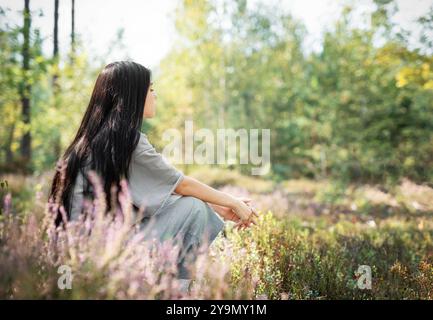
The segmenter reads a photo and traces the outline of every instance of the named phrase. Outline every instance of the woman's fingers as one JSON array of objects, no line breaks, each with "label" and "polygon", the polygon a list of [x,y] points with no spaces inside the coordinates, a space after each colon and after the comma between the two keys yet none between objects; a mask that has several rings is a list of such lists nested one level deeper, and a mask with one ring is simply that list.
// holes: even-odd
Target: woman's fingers
[{"label": "woman's fingers", "polygon": [[246,223],[249,227],[251,224],[257,225],[257,223],[254,218],[255,217],[252,217],[246,221]]},{"label": "woman's fingers", "polygon": [[253,218],[250,220],[252,224],[257,225],[257,223],[255,219]]},{"label": "woman's fingers", "polygon": [[239,208],[233,211],[239,219],[240,220],[236,226],[239,230],[242,226],[243,229],[251,226],[251,224],[257,225],[255,218],[259,217],[259,215],[257,211],[254,207],[250,205],[251,199],[247,198],[237,198],[240,200],[239,204],[240,204]]},{"label": "woman's fingers", "polygon": [[236,223],[235,226],[238,230],[244,229],[245,227],[245,223],[246,225],[245,221],[240,221]]},{"label": "woman's fingers", "polygon": [[252,214],[256,216],[257,218],[259,216],[257,211],[256,208],[252,207],[251,206],[252,212]]},{"label": "woman's fingers", "polygon": [[239,217],[244,221],[248,219],[250,217],[251,213],[251,208],[246,204],[242,201],[238,201],[239,207],[234,210]]},{"label": "woman's fingers", "polygon": [[237,230],[242,230],[246,229],[246,228],[251,226],[251,224],[257,225],[257,222],[253,219],[249,219],[247,220],[241,220],[236,223],[235,226]]},{"label": "woman's fingers", "polygon": [[253,201],[252,200],[251,198],[241,197],[240,200],[242,201],[250,207],[252,211],[252,214],[256,216],[257,217],[258,217],[258,213],[256,209],[254,209],[256,208],[252,206],[249,204]]},{"label": "woman's fingers", "polygon": [[255,218],[253,217],[257,217],[259,216],[257,211],[254,207],[250,207],[251,211],[251,213],[248,219],[249,220]]},{"label": "woman's fingers", "polygon": [[230,218],[230,220],[234,221],[235,222],[240,221],[240,219],[236,214],[236,213],[232,211]]}]

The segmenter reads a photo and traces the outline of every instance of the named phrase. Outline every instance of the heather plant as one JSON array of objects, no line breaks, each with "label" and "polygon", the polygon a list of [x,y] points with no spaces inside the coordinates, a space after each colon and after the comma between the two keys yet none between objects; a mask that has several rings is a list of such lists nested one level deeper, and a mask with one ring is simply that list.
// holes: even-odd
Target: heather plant
[{"label": "heather plant", "polygon": [[[65,299],[289,299],[433,299],[433,224],[428,200],[433,192],[430,187],[404,180],[392,189],[385,189],[379,186],[353,185],[332,192],[332,181],[290,181],[263,193],[255,193],[239,186],[223,186],[224,190],[240,196],[252,197],[259,212],[258,224],[248,229],[238,231],[230,221],[208,250],[200,248],[196,259],[190,266],[194,280],[188,293],[181,291],[177,277],[176,257],[179,247],[169,241],[162,243],[143,240],[143,234],[134,222],[127,182],[122,180],[118,207],[114,204],[108,213],[99,177],[91,171],[89,177],[95,188],[95,200],[85,202],[84,214],[76,221],[68,222],[57,228],[52,224],[56,203],[44,203],[43,186],[25,207],[33,207],[32,211],[23,213],[17,210],[10,189],[3,197],[3,210],[0,219],[0,297],[10,299],[22,298]],[[372,274],[371,289],[361,289],[359,285],[360,275],[358,271],[360,266],[369,266]],[[71,289],[59,287],[60,266],[67,266],[72,273]]]},{"label": "heather plant", "polygon": [[[52,202],[48,203],[42,219],[38,219],[38,214],[31,213],[23,217],[11,213],[9,209],[10,193],[5,199],[5,213],[0,223],[0,281],[1,285],[0,294],[1,298],[67,298],[76,299],[91,298],[114,299],[138,298],[143,299],[179,299],[186,296],[180,289],[177,274],[176,258],[179,252],[179,246],[171,241],[160,242],[144,240],[138,226],[133,225],[133,213],[126,181],[122,181],[119,196],[120,208],[113,206],[112,211],[107,213],[105,199],[99,178],[93,171],[88,174],[95,188],[95,198],[93,202],[85,201],[84,212],[77,221],[66,221],[66,213],[61,206],[60,210],[64,217],[64,224],[56,228],[53,222],[58,204]],[[206,264],[210,259],[200,257],[209,255],[200,247],[197,262],[200,266],[200,270],[196,272],[196,280],[191,295],[199,299],[204,292],[207,298],[221,297],[221,286],[212,286],[213,290],[208,290]],[[60,266],[67,266],[72,274],[71,289],[59,288],[59,271]],[[226,268],[220,267],[218,275],[222,280],[226,275]],[[213,267],[218,266],[214,260]],[[195,270],[192,263],[190,269]]]},{"label": "heather plant", "polygon": [[[377,228],[365,223],[353,223],[345,221],[332,225],[316,218],[310,221],[293,217],[283,221],[274,218],[272,212],[261,215],[259,226],[241,234],[234,232],[229,234],[230,247],[233,252],[232,270],[234,284],[244,276],[243,270],[247,269],[252,278],[257,280],[255,296],[265,296],[271,299],[289,298],[298,299],[430,299],[433,293],[432,270],[433,235],[431,223],[421,229],[415,222],[386,221]],[[371,290],[358,289],[356,272],[360,265],[369,265],[373,273],[373,285]]]}]

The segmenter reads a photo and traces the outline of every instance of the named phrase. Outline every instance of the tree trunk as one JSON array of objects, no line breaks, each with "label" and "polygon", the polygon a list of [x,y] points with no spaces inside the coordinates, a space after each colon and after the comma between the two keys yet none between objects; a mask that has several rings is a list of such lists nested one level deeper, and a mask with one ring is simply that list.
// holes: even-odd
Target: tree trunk
[{"label": "tree trunk", "polygon": [[14,160],[14,158],[12,150],[12,146],[13,138],[15,130],[15,123],[12,123],[12,125],[10,129],[8,138],[6,142],[5,148],[6,154],[6,161],[8,164],[12,164]]},{"label": "tree trunk", "polygon": [[[52,84],[53,88],[54,108],[57,109],[60,107],[58,102],[60,87],[58,80],[59,56],[59,50],[58,31],[59,9],[59,0],[54,0],[54,19],[53,42],[53,61],[55,65],[55,70],[53,75]],[[61,149],[60,140],[60,135],[57,130],[57,133],[54,137],[53,150],[54,155],[57,160],[60,156]]]},{"label": "tree trunk", "polygon": [[28,173],[32,169],[30,168],[31,154],[31,145],[30,116],[30,97],[31,87],[29,79],[30,61],[30,35],[31,19],[29,5],[29,0],[25,0],[24,17],[23,38],[24,40],[22,49],[23,65],[23,81],[20,92],[22,108],[22,120],[25,125],[24,133],[22,137],[20,148],[22,165],[24,172]]},{"label": "tree trunk", "polygon": [[58,39],[58,33],[59,5],[59,0],[54,0],[54,20],[53,41],[53,59],[56,66],[56,68],[53,77],[53,86],[56,91],[56,89],[58,76],[57,71],[59,54]]},{"label": "tree trunk", "polygon": [[71,53],[70,60],[71,64],[73,64],[75,56],[75,0],[70,0],[72,1],[71,6]]}]

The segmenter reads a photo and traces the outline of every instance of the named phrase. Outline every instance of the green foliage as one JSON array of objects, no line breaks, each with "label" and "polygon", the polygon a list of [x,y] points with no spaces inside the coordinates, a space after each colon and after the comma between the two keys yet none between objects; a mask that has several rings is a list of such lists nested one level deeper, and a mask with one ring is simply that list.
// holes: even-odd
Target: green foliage
[{"label": "green foliage", "polygon": [[[433,292],[433,263],[429,254],[433,248],[431,224],[427,229],[421,229],[413,223],[398,221],[385,221],[377,228],[358,223],[340,222],[336,224],[329,224],[324,218],[307,220],[295,218],[281,220],[275,218],[270,211],[260,216],[258,226],[241,234],[234,231],[228,233],[228,242],[232,243],[234,260],[231,272],[233,286],[245,282],[244,276],[257,283],[254,296],[265,296],[270,299],[431,299]],[[361,265],[371,266],[372,274],[372,290],[358,289],[356,272]]]},{"label": "green foliage", "polygon": [[[271,128],[271,177],[276,180],[291,178],[326,178],[339,179],[346,183],[350,181],[396,183],[402,176],[417,181],[431,181],[433,164],[431,148],[433,137],[433,61],[431,40],[433,8],[418,19],[420,34],[412,34],[391,22],[398,9],[394,1],[375,1],[373,12],[362,12],[358,20],[353,18],[359,11],[356,5],[346,6],[337,22],[324,32],[320,50],[314,51],[306,47],[305,39],[307,32],[302,23],[274,4],[260,2],[252,4],[242,0],[180,0],[174,18],[177,36],[172,48],[155,71],[155,86],[158,92],[158,116],[143,125],[156,146],[163,146],[162,133],[169,128],[183,129],[185,120],[194,120],[195,130],[204,127],[214,130],[218,128]],[[42,53],[43,38],[37,29],[31,31],[30,52],[30,73],[24,74],[21,67],[22,49],[21,28],[5,24],[0,29],[0,64],[2,68],[0,80],[0,168],[4,171],[19,171],[21,165],[19,157],[21,137],[29,129],[32,135],[32,167],[37,174],[51,167],[73,137],[87,105],[98,69],[107,62],[104,56],[91,62],[80,42],[76,45],[77,53],[74,62],[51,59]],[[20,89],[26,83],[31,83],[31,125],[27,126],[22,122]],[[123,49],[122,40],[123,30],[119,32],[107,52],[117,45]],[[236,169],[242,173],[250,172],[249,165],[231,165],[229,169]],[[53,90],[52,79],[56,73],[60,91]],[[1,18],[7,18],[7,10],[0,10]],[[352,24],[354,20],[359,21],[361,26]]]},{"label": "green foliage", "polygon": [[[22,72],[22,27],[7,24],[7,14],[11,9],[0,9],[0,17],[6,21],[0,28],[0,63],[1,67],[0,82],[0,111],[2,115],[0,119],[0,172],[19,172],[23,170],[20,158],[20,145],[22,137],[26,131],[30,131],[32,138],[32,157],[31,168],[33,173],[40,174],[46,170],[53,168],[60,155],[72,139],[77,130],[88,103],[95,79],[101,67],[107,63],[104,55],[91,60],[78,37],[75,48],[75,52],[72,59],[72,52],[67,52],[67,61],[57,58],[47,57],[42,51],[43,38],[39,29],[31,29],[29,54],[30,68],[29,72]],[[31,85],[31,92],[25,93],[30,97],[31,119],[30,125],[25,125],[22,119],[20,90],[25,87],[25,83]],[[117,33],[116,41],[109,46],[107,56],[112,49],[122,45],[122,30]],[[53,85],[53,76],[56,76],[57,87]],[[31,19],[35,15],[31,11]]]},{"label": "green foliage", "polygon": [[[263,128],[271,128],[271,151],[272,169],[275,177],[332,177],[348,181],[387,181],[391,183],[404,175],[418,181],[429,181],[432,176],[432,158],[429,150],[432,140],[433,57],[424,50],[427,46],[411,49],[407,42],[415,36],[401,32],[390,22],[397,9],[388,1],[378,1],[376,10],[364,16],[365,26],[361,28],[351,24],[354,13],[353,8],[346,7],[340,20],[324,34],[322,50],[313,53],[306,49],[303,40],[306,32],[301,22],[269,5],[246,6],[244,1],[182,1],[177,11],[176,22],[179,38],[175,48],[162,62],[156,83],[161,97],[161,120],[155,127],[155,140],[168,127],[182,127],[185,118],[194,120],[198,127]],[[419,21],[424,27],[424,33],[432,30],[427,15]],[[248,168],[237,166],[242,171]]]}]

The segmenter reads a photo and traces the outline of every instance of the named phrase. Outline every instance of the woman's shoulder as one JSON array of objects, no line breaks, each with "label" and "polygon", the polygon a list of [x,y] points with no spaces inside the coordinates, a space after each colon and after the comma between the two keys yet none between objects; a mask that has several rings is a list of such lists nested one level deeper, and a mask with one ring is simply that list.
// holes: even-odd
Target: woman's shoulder
[{"label": "woman's shoulder", "polygon": [[139,141],[148,141],[148,136],[144,133],[140,131],[139,132]]},{"label": "woman's shoulder", "polygon": [[148,137],[146,134],[140,131],[139,134],[139,140],[137,145],[134,151],[137,153],[141,151],[146,150],[153,147],[151,143],[149,142]]},{"label": "woman's shoulder", "polygon": [[131,163],[138,166],[141,170],[145,167],[154,174],[158,173],[160,175],[172,174],[174,171],[176,176],[178,175],[178,170],[171,165],[170,161],[151,144],[148,139],[146,134],[140,132],[140,138],[138,143],[132,155]]},{"label": "woman's shoulder", "polygon": [[152,161],[156,161],[161,155],[155,148],[149,140],[147,135],[144,133],[140,132],[140,136],[137,145],[134,150],[132,155],[132,159],[135,161],[142,162],[151,159]]}]

